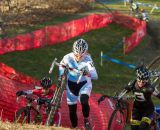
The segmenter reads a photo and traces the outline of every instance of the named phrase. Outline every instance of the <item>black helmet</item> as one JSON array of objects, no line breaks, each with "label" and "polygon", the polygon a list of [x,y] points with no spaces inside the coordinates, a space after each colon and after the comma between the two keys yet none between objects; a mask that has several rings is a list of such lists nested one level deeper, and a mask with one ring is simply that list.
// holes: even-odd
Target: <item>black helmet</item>
[{"label": "black helmet", "polygon": [[52,84],[52,79],[51,81],[50,77],[43,77],[40,82],[41,86],[44,88],[50,88]]},{"label": "black helmet", "polygon": [[149,73],[146,67],[143,66],[141,67],[136,70],[137,78],[139,80],[143,80],[144,82],[144,80],[148,81],[150,77]]}]

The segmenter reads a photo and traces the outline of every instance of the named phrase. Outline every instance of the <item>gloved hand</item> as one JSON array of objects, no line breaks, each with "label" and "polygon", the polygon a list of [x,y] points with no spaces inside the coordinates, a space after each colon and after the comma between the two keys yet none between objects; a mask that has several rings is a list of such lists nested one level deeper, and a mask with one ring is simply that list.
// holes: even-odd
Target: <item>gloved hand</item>
[{"label": "gloved hand", "polygon": [[101,101],[105,101],[103,100],[107,97],[104,95],[103,95],[98,99],[97,103],[98,102],[99,105]]},{"label": "gloved hand", "polygon": [[89,74],[89,71],[86,66],[85,68],[81,69],[82,75],[85,76]]},{"label": "gloved hand", "polygon": [[90,73],[86,70],[83,70],[83,76],[89,75],[87,74]]},{"label": "gloved hand", "polygon": [[128,92],[131,91],[131,86],[125,86],[124,89],[128,91]]},{"label": "gloved hand", "polygon": [[28,95],[23,91],[17,91],[16,94],[17,97],[23,95]]}]

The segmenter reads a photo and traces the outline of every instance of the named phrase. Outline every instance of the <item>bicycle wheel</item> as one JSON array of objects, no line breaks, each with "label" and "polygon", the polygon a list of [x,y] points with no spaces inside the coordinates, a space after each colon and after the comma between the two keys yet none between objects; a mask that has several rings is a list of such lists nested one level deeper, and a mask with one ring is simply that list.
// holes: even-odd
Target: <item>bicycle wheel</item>
[{"label": "bicycle wheel", "polygon": [[126,121],[126,119],[125,115],[122,111],[118,110],[114,110],[110,118],[108,125],[108,129],[106,130],[124,130],[125,125]]},{"label": "bicycle wheel", "polygon": [[19,123],[23,124],[26,123],[30,123],[34,124],[37,123],[37,124],[41,123],[42,119],[42,118],[39,112],[37,111],[33,108],[32,109],[27,107],[23,107],[21,108],[15,113],[15,117],[14,121],[15,123]]},{"label": "bicycle wheel", "polygon": [[151,61],[147,67],[150,71],[152,74],[153,72],[153,77],[152,75],[151,78],[151,83],[155,85],[157,87],[159,87],[160,85],[160,78],[159,78],[155,76],[154,75],[155,74],[160,72],[160,56],[157,56],[156,58]]}]

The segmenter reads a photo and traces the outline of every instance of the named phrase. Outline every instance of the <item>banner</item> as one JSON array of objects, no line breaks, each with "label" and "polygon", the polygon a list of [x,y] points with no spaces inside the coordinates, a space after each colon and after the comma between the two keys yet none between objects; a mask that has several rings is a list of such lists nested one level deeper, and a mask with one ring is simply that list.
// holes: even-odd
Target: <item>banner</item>
[{"label": "banner", "polygon": [[14,51],[21,51],[26,50],[43,47],[44,46],[53,45],[58,43],[63,42],[74,37],[92,30],[104,27],[111,23],[112,23],[112,18],[113,18],[112,14],[93,14],[83,18],[75,20],[61,24],[57,25],[49,26],[47,26],[41,29],[34,31],[30,33],[18,35],[18,36],[11,38],[0,39],[0,54],[3,54]]},{"label": "banner", "polygon": [[0,39],[0,54],[3,54],[14,51],[21,51],[30,49],[39,48],[44,46],[53,45],[58,43],[63,42],[69,39],[77,36],[81,34],[83,34],[92,30],[98,29],[104,27],[113,22],[114,22],[120,25],[131,29],[135,31],[129,38],[126,38],[125,45],[124,49],[125,47],[124,53],[127,53],[131,51],[141,40],[145,35],[146,33],[146,24],[145,22],[135,18],[121,14],[117,12],[112,13],[98,14],[93,14],[76,20],[72,20],[72,21],[57,25],[49,26],[47,26],[41,29],[34,31],[30,33],[19,35],[15,37],[11,38]]},{"label": "banner", "polygon": [[126,38],[125,37],[124,44],[124,53],[129,53],[133,48],[137,46],[146,34],[146,23],[147,22],[143,21],[142,20],[141,25],[136,31],[136,32],[133,33],[130,37]]}]

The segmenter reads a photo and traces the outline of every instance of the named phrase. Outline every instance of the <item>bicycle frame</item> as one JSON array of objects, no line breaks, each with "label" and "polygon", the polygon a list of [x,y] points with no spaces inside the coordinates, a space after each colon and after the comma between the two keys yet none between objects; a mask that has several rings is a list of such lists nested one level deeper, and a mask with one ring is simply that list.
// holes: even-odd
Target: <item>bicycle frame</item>
[{"label": "bicycle frame", "polygon": [[[129,115],[129,105],[127,100],[129,100],[135,98],[135,96],[123,96],[126,94],[127,90],[123,90],[117,97],[117,95],[113,96],[103,95],[103,96],[99,98],[98,102],[100,103],[100,101],[103,101],[107,96],[109,104],[113,111],[110,117],[108,125],[108,130],[112,130],[115,129],[113,123],[113,122],[117,124],[117,126],[122,128],[123,129],[124,129],[126,124],[128,123]],[[114,105],[111,100],[114,100],[115,101]]]},{"label": "bicycle frame", "polygon": [[54,106],[52,106],[47,119],[46,124],[48,126],[52,125],[53,124],[52,119],[54,119],[55,114],[58,109],[60,105],[62,96],[65,88],[64,83],[66,79],[66,76],[68,72],[68,68],[66,66],[64,73],[63,77],[62,75],[62,80],[60,86],[57,88],[56,89],[53,97],[51,101],[52,104],[54,104]]},{"label": "bicycle frame", "polygon": [[[35,113],[36,114],[35,117],[38,115],[40,115],[41,117],[40,111],[39,113],[39,109],[38,111],[35,107],[34,109],[32,102],[33,104],[33,101],[37,100],[27,96],[24,96],[27,100],[26,106],[22,107],[16,112],[15,119],[15,123],[18,123],[19,122],[22,115],[23,113],[24,115],[24,117],[21,122],[23,125],[25,123],[28,118],[28,123],[31,123],[31,111],[32,109]],[[19,97],[17,97],[17,102],[19,99]],[[34,119],[35,121],[35,118]]]}]

